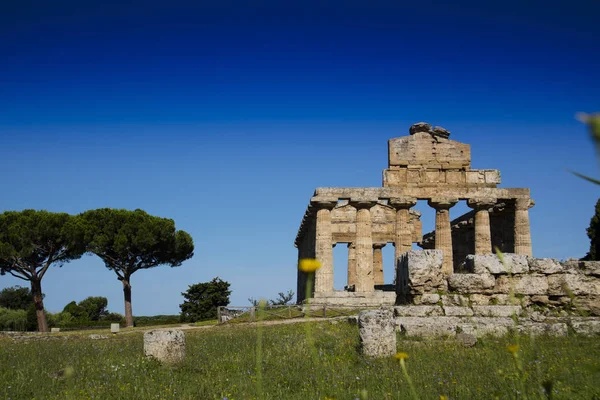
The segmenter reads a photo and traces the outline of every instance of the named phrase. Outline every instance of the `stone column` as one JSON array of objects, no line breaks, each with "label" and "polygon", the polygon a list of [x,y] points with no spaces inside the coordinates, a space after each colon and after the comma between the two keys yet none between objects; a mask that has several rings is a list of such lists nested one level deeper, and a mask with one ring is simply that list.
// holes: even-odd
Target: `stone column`
[{"label": "stone column", "polygon": [[485,254],[492,254],[491,231],[489,211],[496,203],[496,199],[490,198],[474,198],[467,201],[468,206],[475,210],[475,233],[474,254],[478,255]]},{"label": "stone column", "polygon": [[411,228],[409,210],[416,205],[416,199],[412,198],[391,198],[388,204],[396,209],[395,230],[395,240],[394,245],[395,249],[394,260],[394,282],[398,281],[397,280],[398,262],[399,258],[402,254],[411,250],[412,249],[413,233]]},{"label": "stone column", "polygon": [[374,285],[384,285],[383,259],[382,248],[385,247],[386,243],[373,243],[373,265]]},{"label": "stone column", "polygon": [[333,250],[331,220],[331,211],[338,203],[331,201],[312,202],[316,209],[316,228],[315,251],[315,258],[319,260],[322,264],[321,268],[316,271],[315,276],[315,285],[314,289],[315,293],[328,292],[333,292]]},{"label": "stone column", "polygon": [[351,287],[356,285],[356,258],[355,245],[353,241],[352,243],[348,243],[348,278],[347,287]]},{"label": "stone column", "polygon": [[355,292],[374,292],[373,259],[373,249],[371,225],[371,217],[370,208],[377,203],[373,201],[354,201],[350,204],[357,209],[356,220],[356,238],[355,242],[356,264],[356,279]]},{"label": "stone column", "polygon": [[515,199],[514,237],[514,253],[532,256],[532,250],[529,215],[528,210],[535,205],[533,200],[525,198],[526,199]]},{"label": "stone column", "polygon": [[435,249],[442,250],[443,256],[442,271],[447,275],[451,275],[453,272],[453,252],[450,219],[449,209],[455,205],[458,201],[457,199],[439,199],[433,198],[428,201],[429,206],[436,210],[435,233]]}]

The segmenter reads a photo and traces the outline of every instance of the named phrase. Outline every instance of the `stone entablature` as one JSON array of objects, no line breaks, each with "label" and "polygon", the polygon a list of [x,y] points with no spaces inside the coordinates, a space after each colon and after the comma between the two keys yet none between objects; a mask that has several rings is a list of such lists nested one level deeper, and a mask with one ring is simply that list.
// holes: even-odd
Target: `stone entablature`
[{"label": "stone entablature", "polygon": [[[422,231],[419,213],[412,209],[418,200],[426,200],[437,218],[433,247],[442,251],[445,276],[455,272],[457,257],[453,256],[456,244],[450,216],[452,207],[463,200],[474,210],[475,227],[473,254],[489,254],[498,244],[492,226],[494,219],[488,211],[498,203],[513,204],[509,212],[512,225],[503,224],[502,231],[505,236],[501,244],[504,251],[531,255],[531,244],[528,209],[532,204],[529,188],[497,188],[501,175],[495,170],[471,170],[470,146],[449,139],[450,131],[419,122],[410,128],[410,136],[391,139],[388,143],[389,168],[384,171],[384,186],[377,188],[317,188],[305,213],[295,241],[299,258],[318,258],[323,266],[315,274],[314,293],[333,293],[333,247],[338,243],[348,243],[348,281],[347,290],[374,294],[377,286],[382,286],[382,247],[391,242],[395,248],[395,260],[411,249],[413,243],[422,243]],[[303,301],[306,275],[298,273],[298,302]],[[394,285],[398,284],[395,270]]]}]

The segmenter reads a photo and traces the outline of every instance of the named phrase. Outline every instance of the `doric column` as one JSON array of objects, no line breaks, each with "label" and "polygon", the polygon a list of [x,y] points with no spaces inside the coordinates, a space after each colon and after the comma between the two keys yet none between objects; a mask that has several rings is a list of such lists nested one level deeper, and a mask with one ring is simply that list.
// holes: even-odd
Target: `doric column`
[{"label": "doric column", "polygon": [[384,246],[385,248],[386,243],[373,243],[373,265],[374,285],[383,285],[384,283],[383,261],[383,257],[382,250]]},{"label": "doric column", "polygon": [[475,210],[475,233],[474,254],[478,255],[483,254],[492,254],[491,231],[489,211],[496,203],[496,199],[492,198],[474,198],[467,201],[468,206]]},{"label": "doric column", "polygon": [[514,253],[532,256],[532,250],[529,215],[528,210],[536,204],[532,199],[523,198],[525,199],[515,199],[514,237]]},{"label": "doric column", "polygon": [[435,231],[435,249],[443,250],[443,258],[442,271],[447,275],[453,274],[453,253],[451,229],[450,220],[449,209],[457,203],[458,199],[445,199],[433,198],[428,201],[429,206],[436,210]]},{"label": "doric column", "polygon": [[348,280],[347,287],[356,286],[356,258],[355,245],[353,241],[352,243],[348,243]]},{"label": "doric column", "polygon": [[355,292],[374,292],[373,261],[373,249],[371,225],[371,217],[370,208],[377,203],[373,201],[353,201],[349,203],[357,209],[356,220],[356,238],[355,242],[356,264],[356,279]]},{"label": "doric column", "polygon": [[316,227],[315,250],[315,258],[321,262],[321,268],[316,271],[315,276],[315,292],[330,292],[334,290],[333,281],[333,250],[331,220],[331,211],[337,204],[337,202],[324,201],[311,203],[316,209]]},{"label": "doric column", "polygon": [[395,230],[395,239],[394,244],[395,248],[394,261],[394,282],[396,282],[397,274],[397,266],[399,257],[404,253],[409,251],[412,249],[413,233],[411,228],[409,210],[416,205],[416,199],[412,198],[391,198],[388,204],[396,209]]}]

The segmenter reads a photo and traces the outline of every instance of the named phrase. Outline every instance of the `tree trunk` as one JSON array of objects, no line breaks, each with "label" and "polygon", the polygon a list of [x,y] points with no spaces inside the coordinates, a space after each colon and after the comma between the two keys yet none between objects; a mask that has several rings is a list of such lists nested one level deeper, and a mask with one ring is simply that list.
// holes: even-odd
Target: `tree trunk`
[{"label": "tree trunk", "polygon": [[125,309],[126,327],[133,327],[133,320],[131,300],[131,285],[128,277],[124,278],[126,279],[122,279],[124,296]]},{"label": "tree trunk", "polygon": [[46,316],[44,312],[43,297],[41,286],[41,280],[36,278],[31,278],[31,289],[33,297],[38,325],[38,332],[47,332],[49,331],[46,319]]}]

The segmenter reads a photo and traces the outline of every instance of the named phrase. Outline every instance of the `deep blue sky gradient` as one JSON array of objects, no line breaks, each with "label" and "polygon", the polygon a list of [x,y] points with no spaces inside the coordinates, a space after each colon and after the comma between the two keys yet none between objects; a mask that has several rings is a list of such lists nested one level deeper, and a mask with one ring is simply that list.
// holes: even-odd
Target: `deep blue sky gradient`
[{"label": "deep blue sky gradient", "polygon": [[[387,164],[387,139],[407,134],[409,125],[422,120],[450,129],[452,139],[472,144],[473,168],[500,168],[504,187],[530,187],[537,204],[531,211],[534,254],[541,257],[581,257],[587,250],[586,229],[599,189],[570,175],[567,168],[596,176],[597,162],[583,125],[574,119],[575,112],[600,110],[599,3],[594,1],[417,2],[187,2],[61,2],[23,1],[0,4],[0,164],[3,186],[0,210],[43,209],[76,213],[96,207],[138,208],[172,219],[195,238],[196,255],[179,268],[160,267],[133,275],[134,314],[176,313],[187,285],[220,277],[232,283],[232,303],[244,306],[247,297],[274,297],[277,293],[295,287],[296,252],[292,243],[305,208],[315,186],[381,186],[381,171]],[[93,295],[108,296],[110,309],[122,313],[122,291],[116,276],[90,255],[49,272],[43,283],[48,310],[59,311],[70,301]],[[433,212],[421,203],[425,232],[433,229]],[[15,278],[0,276],[0,288],[22,283]],[[336,267],[336,288],[343,288],[344,266]],[[391,265],[391,246],[385,247],[386,265]],[[334,254],[341,265],[344,251],[337,246]],[[466,207],[456,206],[451,215],[458,216]]]}]

